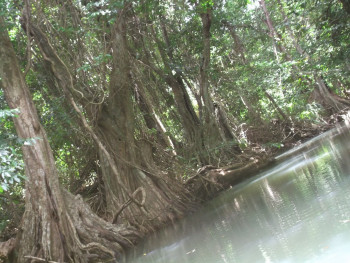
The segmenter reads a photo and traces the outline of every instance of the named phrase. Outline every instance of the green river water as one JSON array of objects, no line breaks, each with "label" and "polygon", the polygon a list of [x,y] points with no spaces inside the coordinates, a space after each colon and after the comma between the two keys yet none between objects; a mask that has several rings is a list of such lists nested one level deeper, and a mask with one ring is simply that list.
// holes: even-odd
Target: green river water
[{"label": "green river water", "polygon": [[152,236],[134,250],[128,257],[127,262],[134,263],[197,263],[290,262],[350,262],[350,132],[349,127],[343,126],[326,133],[280,156],[278,164],[269,170],[257,175],[252,179],[224,192],[204,206],[200,211]]}]

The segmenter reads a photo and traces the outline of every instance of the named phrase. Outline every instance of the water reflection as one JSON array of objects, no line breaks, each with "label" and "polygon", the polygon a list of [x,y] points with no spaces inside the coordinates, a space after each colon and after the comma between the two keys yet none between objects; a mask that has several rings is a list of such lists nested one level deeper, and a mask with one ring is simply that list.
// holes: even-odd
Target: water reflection
[{"label": "water reflection", "polygon": [[128,262],[189,262],[193,263],[226,262],[339,262],[350,261],[350,136],[348,128],[340,128],[324,135],[291,152],[281,155],[281,161],[277,166],[252,180],[227,191],[211,202],[201,211],[195,215],[153,236],[143,244],[138,247],[130,257]]}]

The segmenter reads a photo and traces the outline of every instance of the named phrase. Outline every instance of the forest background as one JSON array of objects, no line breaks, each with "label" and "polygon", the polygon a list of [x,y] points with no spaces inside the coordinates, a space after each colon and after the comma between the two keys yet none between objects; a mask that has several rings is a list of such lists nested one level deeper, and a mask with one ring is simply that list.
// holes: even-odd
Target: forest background
[{"label": "forest background", "polygon": [[167,0],[120,1],[116,0],[36,0],[14,1],[0,0],[0,7],[0,224],[1,236],[0,255],[11,262],[33,262],[43,260],[62,262],[96,262],[122,259],[125,251],[136,244],[142,237],[198,208],[202,202],[271,163],[275,154],[319,133],[342,119],[349,106],[350,38],[350,3],[345,0],[261,0],[257,1]]}]

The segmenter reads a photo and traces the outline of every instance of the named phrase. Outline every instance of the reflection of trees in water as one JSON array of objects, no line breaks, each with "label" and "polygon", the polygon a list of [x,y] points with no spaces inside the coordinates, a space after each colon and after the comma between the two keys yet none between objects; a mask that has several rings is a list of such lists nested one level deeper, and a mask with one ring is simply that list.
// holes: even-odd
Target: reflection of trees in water
[{"label": "reflection of trees in water", "polygon": [[311,257],[322,254],[330,241],[333,237],[350,230],[350,180],[349,175],[350,168],[349,152],[350,146],[349,133],[344,136],[337,136],[329,140],[325,138],[318,147],[293,157],[271,170],[267,174],[271,174],[234,191],[228,191],[208,204],[204,211],[182,222],[166,232],[162,237],[168,240],[167,244],[177,244],[183,240],[176,252],[182,262],[200,263],[211,262],[279,262],[285,260],[296,262],[302,262]]},{"label": "reflection of trees in water", "polygon": [[[349,213],[350,196],[343,184],[347,179],[349,168],[348,152],[350,148],[347,138],[337,136],[336,141],[330,140],[324,140],[320,146],[304,155],[300,162],[295,169],[289,168],[289,173],[272,175],[248,187],[240,194],[232,197],[231,205],[225,205],[225,209],[220,209],[220,220],[216,221],[216,230],[221,241],[229,250],[236,260],[240,257],[240,251],[245,245],[253,242],[256,248],[265,260],[277,260],[284,257],[297,259],[293,252],[297,246],[302,250],[298,258],[306,258],[308,254],[314,253],[314,245],[339,231],[338,217],[342,218]],[[231,235],[226,233],[234,233],[236,238],[232,239]],[[310,162],[311,158],[316,161]],[[347,193],[342,194],[345,190]]]},{"label": "reflection of trees in water", "polygon": [[[312,245],[323,240],[332,235],[339,230],[337,219],[340,215],[341,211],[348,213],[349,209],[350,200],[347,188],[342,185],[347,178],[343,176],[349,174],[344,171],[344,158],[348,158],[349,154],[345,155],[339,152],[349,149],[349,147],[342,147],[342,144],[335,144],[332,140],[325,143],[305,157],[305,161],[316,156],[321,156],[315,162],[309,163],[290,173],[276,178],[270,178],[269,183],[264,182],[260,184],[263,199],[268,209],[267,213],[273,215],[276,221],[271,224],[268,220],[264,221],[269,228],[273,227],[276,231],[271,233],[274,237],[287,252],[289,247],[295,249],[295,244],[301,244],[297,247],[310,247],[310,253],[312,250]],[[284,201],[275,198],[276,194]],[[261,218],[259,209],[256,214]],[[292,182],[287,181],[293,178]]]}]

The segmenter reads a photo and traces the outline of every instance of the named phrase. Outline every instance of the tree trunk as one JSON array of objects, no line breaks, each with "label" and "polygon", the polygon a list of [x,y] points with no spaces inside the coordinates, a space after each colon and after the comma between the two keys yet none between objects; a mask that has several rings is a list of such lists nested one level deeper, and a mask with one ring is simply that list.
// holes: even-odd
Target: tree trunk
[{"label": "tree trunk", "polygon": [[244,65],[247,64],[246,58],[245,55],[245,50],[244,46],[237,33],[235,27],[225,20],[224,21],[223,19],[222,24],[227,27],[233,40],[234,40],[234,50],[236,54],[241,60]]},{"label": "tree trunk", "polygon": [[210,33],[212,18],[212,11],[210,7],[206,11],[200,14],[202,23],[203,48],[202,55],[202,59],[200,67],[200,79],[199,83],[200,89],[200,93],[203,103],[203,118],[202,122],[205,145],[210,149],[217,146],[221,142],[226,138],[220,138],[220,132],[215,117],[215,113],[213,101],[210,94],[209,87],[210,86],[208,73],[210,64]]},{"label": "tree trunk", "polygon": [[[111,211],[115,210],[114,217],[114,221],[125,221],[142,229],[148,230],[159,226],[163,223],[178,217],[187,209],[187,205],[183,201],[187,198],[185,190],[182,186],[170,177],[160,172],[154,164],[150,146],[144,142],[136,141],[134,137],[134,115],[132,97],[131,91],[133,82],[130,75],[130,60],[127,47],[125,16],[120,16],[113,32],[113,69],[111,75],[108,106],[105,106],[100,116],[98,123],[99,132],[111,153],[113,151],[114,160],[119,171],[119,175],[112,174],[108,164],[106,165],[102,162],[106,182],[110,191],[108,200],[112,200],[107,204]],[[120,184],[115,183],[118,175],[131,193],[137,191],[140,187],[144,189],[143,196],[144,200],[142,205],[133,203],[121,211],[122,207],[127,203],[130,198]]]},{"label": "tree trunk", "polygon": [[326,84],[324,80],[321,76],[315,74],[314,77],[317,89],[314,93],[318,94],[316,96],[312,95],[316,101],[320,103],[325,109],[329,111],[330,114],[336,112],[343,110],[350,106],[350,101],[347,99],[342,98],[333,93]]},{"label": "tree trunk", "polygon": [[[187,87],[189,88],[196,100],[198,107],[199,116],[199,120],[202,119],[202,102],[200,94],[194,90],[194,89],[190,83],[185,77],[183,72],[178,69],[175,70],[175,79],[185,87],[184,83],[186,83]],[[165,16],[160,16],[160,23],[164,40],[164,41],[166,45],[167,54],[170,61],[171,65],[175,65],[177,64],[174,58],[172,47],[170,43],[168,32],[168,31],[166,27],[166,21],[164,17]]]},{"label": "tree trunk", "polygon": [[135,98],[145,121],[146,125],[149,130],[155,130],[156,134],[155,138],[157,139],[157,142],[153,142],[162,146],[163,149],[172,149],[173,154],[176,156],[175,145],[171,139],[166,133],[165,127],[162,123],[154,110],[154,107],[149,99],[148,99],[142,83],[138,80],[132,79],[135,83]]},{"label": "tree trunk", "polygon": [[273,25],[271,18],[266,6],[265,0],[259,0],[260,5],[265,15],[266,20],[264,21],[267,25],[269,30],[269,35],[273,42],[274,51],[276,58],[277,61],[279,61],[279,58],[278,53],[282,53],[286,55],[287,59],[290,60],[291,58],[286,49],[281,43],[282,39],[282,36],[276,31],[274,26]]},{"label": "tree trunk", "polygon": [[14,119],[16,130],[19,137],[28,141],[22,148],[25,165],[26,181],[25,199],[26,203],[25,211],[17,238],[17,247],[11,262],[53,261],[60,262],[93,262],[97,260],[109,260],[118,258],[124,247],[130,247],[137,236],[137,232],[123,226],[117,227],[104,221],[95,215],[91,211],[79,196],[75,197],[60,188],[55,162],[46,134],[39,121],[37,113],[27,86],[18,64],[16,56],[6,31],[6,26],[2,18],[0,18],[0,67],[1,86],[4,90],[5,96],[10,108],[18,108],[20,112]]},{"label": "tree trunk", "polygon": [[58,84],[62,89],[75,110],[84,126],[99,148],[100,162],[106,194],[107,208],[110,214],[110,219],[112,223],[122,222],[126,224],[136,226],[139,231],[144,232],[152,230],[169,221],[181,216],[192,204],[189,199],[190,195],[181,184],[177,182],[170,177],[154,168],[152,161],[152,153],[149,145],[143,142],[136,142],[134,138],[134,118],[132,96],[132,80],[130,74],[130,61],[127,49],[125,26],[125,8],[120,13],[116,23],[113,27],[113,67],[110,79],[109,96],[108,102],[103,105],[97,121],[97,133],[93,130],[70,94],[70,90],[75,90],[72,80],[72,76],[63,62],[58,56],[42,32],[31,24],[31,32],[36,40],[45,59],[50,62],[52,71]]},{"label": "tree trunk", "polygon": [[[152,81],[156,82],[157,80],[152,71],[148,68],[140,67],[138,63],[137,66],[134,62],[131,66],[134,70],[132,76],[135,87],[134,86],[135,98],[142,113],[147,127],[151,130],[156,130],[156,136],[158,140],[155,144],[163,146],[163,149],[172,149],[172,154],[175,155],[179,150],[178,143],[173,136],[169,135],[159,116],[159,109],[155,106],[160,104],[157,93],[155,90],[154,85],[151,85]],[[139,17],[135,15],[133,10],[133,16],[134,26],[129,29],[129,34],[139,36],[137,37],[132,37],[133,43],[137,50],[146,50],[144,35],[139,33],[146,30],[146,25],[141,22]],[[143,59],[149,64],[150,56],[148,52],[143,52],[142,55]],[[136,59],[132,62],[140,61]],[[135,55],[135,58],[141,54]]]},{"label": "tree trunk", "polygon": [[[191,155],[197,155],[198,160],[200,164],[204,165],[209,163],[208,155],[205,148],[205,144],[203,140],[203,133],[201,124],[199,119],[194,109],[189,95],[187,91],[183,81],[179,73],[171,67],[168,56],[163,50],[161,42],[156,35],[156,33],[152,27],[152,34],[157,44],[165,69],[165,73],[158,71],[157,72],[165,81],[171,88],[173,92],[176,108],[180,116],[182,127],[183,125],[186,140],[189,146],[189,153],[191,153],[184,157],[191,158]],[[172,72],[175,71],[175,74]]]}]

